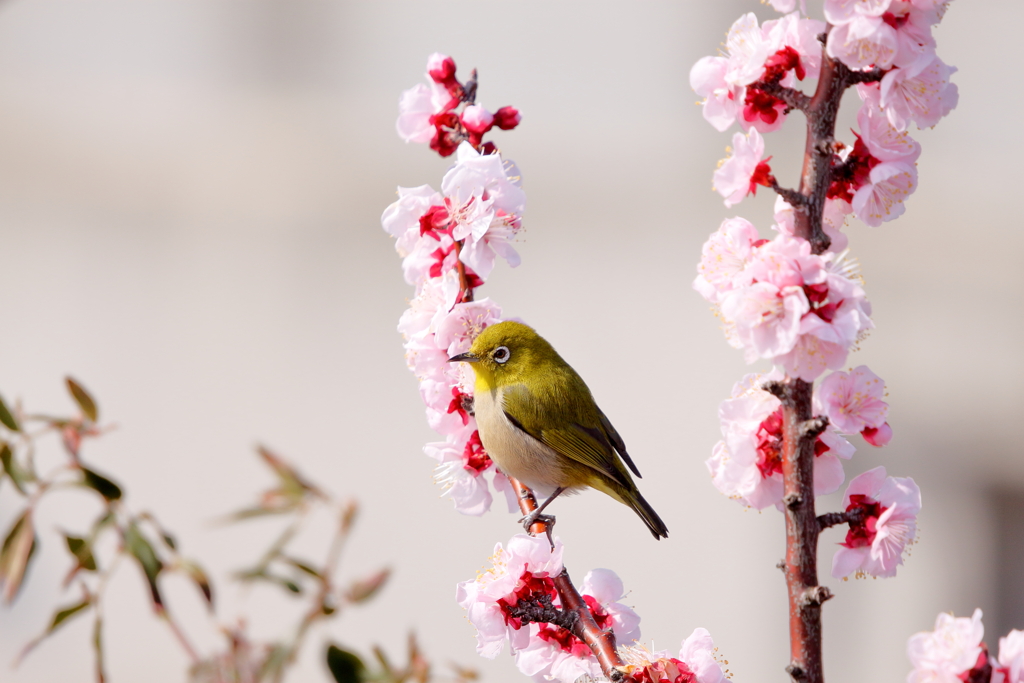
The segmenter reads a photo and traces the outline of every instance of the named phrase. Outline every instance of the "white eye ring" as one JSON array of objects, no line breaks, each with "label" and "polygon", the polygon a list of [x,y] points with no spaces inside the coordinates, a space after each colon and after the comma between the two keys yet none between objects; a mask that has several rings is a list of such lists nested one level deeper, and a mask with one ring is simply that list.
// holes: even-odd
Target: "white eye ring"
[{"label": "white eye ring", "polygon": [[508,348],[504,346],[501,346],[496,348],[492,354],[492,357],[497,363],[502,364],[506,363],[510,357],[510,352]]}]

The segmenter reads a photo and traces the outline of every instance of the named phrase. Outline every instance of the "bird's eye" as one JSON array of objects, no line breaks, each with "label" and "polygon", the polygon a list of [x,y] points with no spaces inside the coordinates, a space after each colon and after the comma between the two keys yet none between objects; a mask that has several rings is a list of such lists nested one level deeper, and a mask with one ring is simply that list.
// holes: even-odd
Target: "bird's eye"
[{"label": "bird's eye", "polygon": [[504,346],[501,346],[496,348],[492,354],[492,358],[498,363],[503,364],[509,360],[510,356],[510,352],[508,348]]}]

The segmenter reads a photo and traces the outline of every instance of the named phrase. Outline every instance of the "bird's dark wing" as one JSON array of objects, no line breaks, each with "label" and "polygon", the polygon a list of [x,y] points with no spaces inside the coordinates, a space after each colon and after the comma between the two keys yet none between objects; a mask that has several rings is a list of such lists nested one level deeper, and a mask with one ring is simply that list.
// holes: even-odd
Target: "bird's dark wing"
[{"label": "bird's dark wing", "polygon": [[629,468],[638,478],[643,478],[636,466],[628,454],[624,443],[621,437],[610,422],[604,413],[598,408],[601,425],[611,443]]},{"label": "bird's dark wing", "polygon": [[[503,388],[503,409],[506,415],[515,426],[559,453],[589,467],[628,489],[635,487],[617,456],[612,442],[599,416],[587,414],[586,407],[564,400],[540,400],[523,384]],[[621,439],[615,434],[616,439],[621,443]]]}]

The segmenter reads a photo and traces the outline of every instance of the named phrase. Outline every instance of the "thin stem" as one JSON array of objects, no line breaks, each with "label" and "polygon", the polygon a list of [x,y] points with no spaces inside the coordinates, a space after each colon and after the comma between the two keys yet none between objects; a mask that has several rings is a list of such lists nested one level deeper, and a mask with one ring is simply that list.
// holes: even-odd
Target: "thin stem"
[{"label": "thin stem", "polygon": [[463,245],[463,241],[455,241],[456,262],[456,266],[459,279],[460,291],[460,297],[459,301],[463,303],[473,301],[473,288],[470,283],[467,275],[465,265],[461,259],[461,252]]}]

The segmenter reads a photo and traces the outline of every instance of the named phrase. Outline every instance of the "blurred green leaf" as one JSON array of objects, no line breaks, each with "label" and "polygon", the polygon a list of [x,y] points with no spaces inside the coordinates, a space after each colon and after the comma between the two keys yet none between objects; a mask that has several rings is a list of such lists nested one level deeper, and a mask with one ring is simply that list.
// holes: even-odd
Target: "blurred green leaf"
[{"label": "blurred green leaf", "polygon": [[302,478],[294,468],[268,449],[259,445],[256,450],[263,460],[273,469],[281,484],[280,493],[289,499],[297,502],[304,498],[307,493],[315,495],[322,495],[316,487]]},{"label": "blurred green leaf", "polygon": [[287,662],[289,655],[289,649],[282,644],[274,644],[271,648],[261,667],[259,681],[269,680],[274,681],[279,680],[280,674],[283,670]]},{"label": "blurred green leaf", "polygon": [[385,568],[367,578],[353,582],[346,593],[346,598],[353,603],[359,603],[367,601],[375,595],[383,586],[389,577],[391,572],[390,568]]},{"label": "blurred green leaf", "polygon": [[175,538],[170,534],[162,530],[161,530],[160,534],[163,541],[168,548],[175,551],[177,550],[177,544]]},{"label": "blurred green leaf", "polygon": [[1,423],[13,431],[19,431],[20,427],[12,414],[1,397],[0,398],[0,423]]},{"label": "blurred green leaf", "polygon": [[286,577],[272,574],[261,568],[255,569],[242,571],[235,574],[235,578],[242,582],[259,581],[263,581],[281,586],[293,593],[300,595],[303,591],[302,587],[296,582]]},{"label": "blurred green leaf", "polygon": [[286,513],[294,509],[294,504],[287,507],[278,507],[272,508],[260,506],[241,510],[228,514],[221,520],[226,523],[241,521],[258,517]]},{"label": "blurred green leaf", "polygon": [[366,680],[366,670],[361,658],[332,644],[327,648],[326,662],[332,676],[337,683],[360,683]]},{"label": "blurred green leaf", "polygon": [[321,573],[308,564],[291,557],[282,555],[281,560],[286,563],[307,574],[315,578],[320,579],[322,578]]},{"label": "blurred green leaf", "polygon": [[213,599],[212,588],[208,577],[204,570],[197,564],[183,559],[181,563],[181,568],[187,573],[189,577],[196,585],[202,593],[209,607],[213,607]]},{"label": "blurred green leaf", "polygon": [[157,583],[157,578],[163,569],[163,564],[157,555],[152,545],[145,537],[134,521],[129,523],[124,536],[125,546],[128,551],[138,562],[144,573],[150,588],[152,599],[155,605],[162,606],[163,602]]},{"label": "blurred green leaf", "polygon": [[3,470],[11,479],[15,486],[22,495],[28,495],[24,486],[35,479],[31,474],[21,467],[15,458],[14,454],[9,445],[5,441],[0,448],[0,461],[2,461]]},{"label": "blurred green leaf", "polygon": [[69,535],[65,535],[66,543],[69,550],[76,559],[80,568],[90,571],[96,571],[97,567],[94,556],[91,549],[91,541],[83,538],[76,537]]},{"label": "blurred green leaf", "polygon": [[94,489],[108,501],[119,500],[123,495],[122,490],[118,485],[108,478],[86,467],[82,467],[83,479],[83,483],[86,487]]},{"label": "blurred green leaf", "polygon": [[4,601],[10,603],[17,594],[22,584],[28,566],[37,544],[31,517],[31,510],[26,510],[12,526],[6,537],[0,550],[0,587]]},{"label": "blurred green leaf", "polygon": [[91,600],[87,599],[76,604],[62,608],[56,611],[47,630],[47,634],[52,633],[69,619],[91,606]]},{"label": "blurred green leaf", "polygon": [[97,422],[98,418],[98,410],[95,401],[90,395],[82,386],[69,376],[65,378],[68,389],[74,399],[86,417],[93,422]]}]

